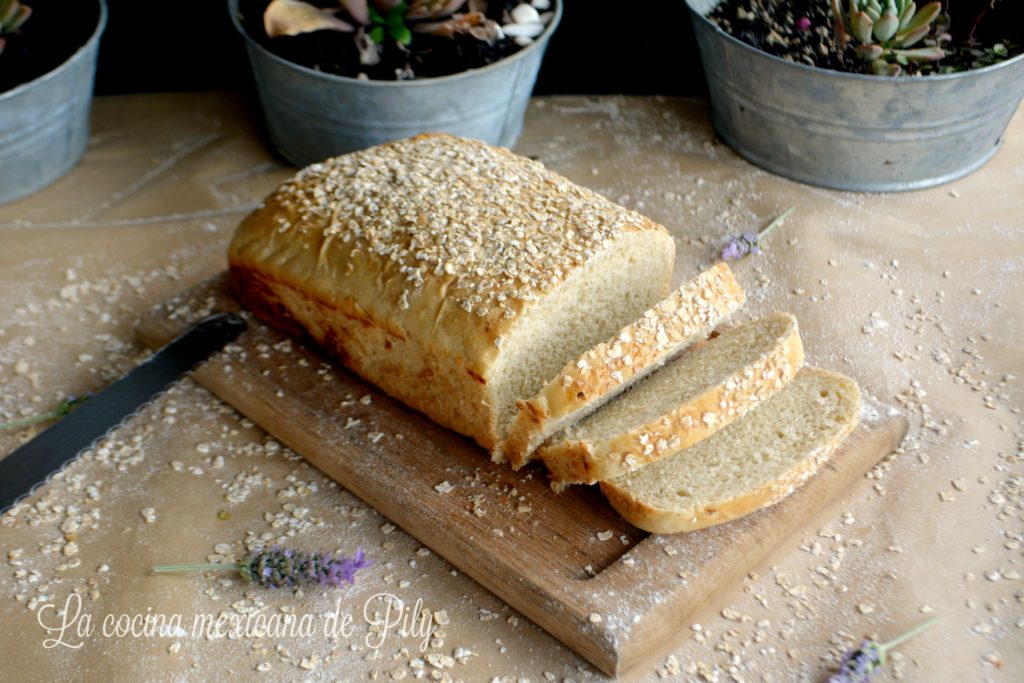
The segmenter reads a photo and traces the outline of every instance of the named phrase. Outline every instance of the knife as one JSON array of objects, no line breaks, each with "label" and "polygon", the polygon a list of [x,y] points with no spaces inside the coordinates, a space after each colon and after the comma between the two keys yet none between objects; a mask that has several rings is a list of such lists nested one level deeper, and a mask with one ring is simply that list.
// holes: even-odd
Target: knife
[{"label": "knife", "polygon": [[111,384],[50,427],[0,460],[0,514],[42,483],[145,404],[154,399],[185,373],[238,337],[247,325],[238,314],[220,313],[206,318],[166,345],[123,377]]}]

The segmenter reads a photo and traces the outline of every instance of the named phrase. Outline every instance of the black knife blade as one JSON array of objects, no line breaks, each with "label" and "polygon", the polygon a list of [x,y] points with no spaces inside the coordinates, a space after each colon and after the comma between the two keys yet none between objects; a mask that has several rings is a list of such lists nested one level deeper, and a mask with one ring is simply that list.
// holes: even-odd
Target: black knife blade
[{"label": "black knife blade", "polygon": [[242,317],[232,313],[221,313],[206,318],[166,345],[123,377],[111,384],[44,431],[0,460],[0,513],[8,509],[72,460],[145,404],[151,401],[185,373],[238,337],[246,326]]}]

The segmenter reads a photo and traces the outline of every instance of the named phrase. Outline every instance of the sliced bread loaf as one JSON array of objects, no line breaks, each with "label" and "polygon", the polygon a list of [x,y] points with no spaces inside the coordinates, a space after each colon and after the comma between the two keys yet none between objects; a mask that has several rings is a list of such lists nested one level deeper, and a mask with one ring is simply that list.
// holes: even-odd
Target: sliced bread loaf
[{"label": "sliced bread loaf", "polygon": [[704,339],[709,332],[744,303],[745,295],[728,266],[723,261],[697,276],[605,342],[597,345],[571,361],[531,399],[517,402],[518,411],[509,425],[505,442],[491,452],[495,461],[510,460],[516,469],[529,461],[534,451],[545,439],[591,413],[633,384],[648,375],[695,341]]},{"label": "sliced bread loaf", "polygon": [[470,437],[489,450],[501,442],[519,400],[534,396],[566,363],[622,328],[670,291],[675,243],[665,229],[532,161],[484,143],[431,133],[355,152],[308,167],[278,189],[241,223],[229,248],[230,280],[241,303],[272,326],[311,338],[331,356],[388,393],[443,425]]},{"label": "sliced bread loaf", "polygon": [[698,444],[631,473],[599,484],[609,501],[632,525],[656,533],[673,533],[698,529],[735,519],[783,499],[817,471],[859,420],[861,398],[857,384],[845,376],[821,370],[803,369],[788,386],[751,413]]},{"label": "sliced bread loaf", "polygon": [[669,456],[706,438],[773,395],[794,377],[803,363],[803,351],[796,319],[791,315],[780,313],[727,330],[703,344],[689,350],[601,409],[543,444],[537,453],[549,469],[555,489],[570,483],[591,483],[619,476],[655,460]]}]

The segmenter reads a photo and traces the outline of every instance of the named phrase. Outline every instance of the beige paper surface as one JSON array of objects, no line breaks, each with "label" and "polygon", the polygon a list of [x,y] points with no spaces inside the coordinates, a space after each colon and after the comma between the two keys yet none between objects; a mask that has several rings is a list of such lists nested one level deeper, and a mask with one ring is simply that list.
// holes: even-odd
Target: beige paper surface
[{"label": "beige paper surface", "polygon": [[[1021,539],[1021,384],[1024,368],[1024,120],[1017,115],[1002,150],[979,173],[942,188],[888,197],[842,193],[802,186],[757,170],[714,141],[703,102],[655,98],[559,97],[534,100],[518,150],[666,225],[677,239],[679,282],[712,260],[727,235],[758,228],[792,204],[796,213],[768,239],[765,252],[734,265],[750,299],[741,319],[785,309],[799,318],[809,362],[851,374],[871,396],[907,412],[912,427],[904,447],[870,480],[834,505],[766,565],[694,617],[693,626],[630,677],[636,680],[823,681],[841,652],[867,634],[885,639],[934,614],[943,624],[899,649],[877,681],[1016,681],[1024,677]],[[389,680],[416,677],[460,680],[600,680],[588,664],[300,460],[188,380],[139,414],[0,525],[0,680]],[[0,421],[49,410],[65,395],[98,389],[142,357],[131,331],[133,320],[151,306],[224,268],[225,246],[238,219],[290,172],[266,151],[256,113],[235,96],[214,93],[99,98],[94,105],[93,141],[82,165],[50,189],[0,210]],[[217,574],[150,575],[152,564],[219,560],[269,539],[300,548],[351,551],[360,545],[377,560],[352,589],[267,592]],[[257,613],[315,620],[318,634],[289,637],[190,637],[195,616]],[[422,635],[370,630],[362,608],[377,593],[390,593],[439,613],[421,653]],[[117,617],[180,614],[182,630],[162,636],[116,635]],[[354,632],[323,637],[324,618],[336,610],[353,614]],[[56,628],[71,593],[81,596],[81,610],[62,635]],[[1,432],[0,453],[7,453],[32,432]],[[88,614],[93,635],[77,636]]]}]

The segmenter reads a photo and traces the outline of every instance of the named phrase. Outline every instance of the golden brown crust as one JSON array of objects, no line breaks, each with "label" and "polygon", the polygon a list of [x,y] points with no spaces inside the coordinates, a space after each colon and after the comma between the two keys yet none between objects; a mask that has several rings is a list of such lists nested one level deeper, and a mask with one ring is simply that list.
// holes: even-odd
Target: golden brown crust
[{"label": "golden brown crust", "polygon": [[796,466],[775,479],[728,500],[721,501],[712,506],[701,506],[685,511],[660,508],[646,503],[611,481],[600,481],[601,490],[613,507],[630,523],[652,533],[677,533],[697,530],[736,519],[778,502],[800,487],[823,466],[858,424],[861,401],[859,389],[853,381],[843,375],[815,369],[803,369],[804,373],[814,373],[832,377],[853,393],[854,408],[848,420],[825,441],[809,452]]},{"label": "golden brown crust", "polygon": [[[469,368],[461,366],[452,358],[423,347],[418,340],[406,338],[387,324],[362,311],[351,299],[329,302],[310,297],[287,284],[273,281],[257,271],[235,268],[231,273],[231,285],[242,305],[269,324],[296,336],[308,338],[338,362],[399,400],[420,410],[422,405],[431,405],[429,416],[439,424],[467,435],[489,420],[490,412],[486,407],[486,382]],[[486,449],[492,446],[482,435],[478,440]]]},{"label": "golden brown crust", "polygon": [[518,402],[518,411],[508,428],[506,439],[494,456],[498,459],[507,458],[516,469],[530,461],[535,451],[547,437],[570,423],[580,419],[607,400],[641,379],[727,318],[745,302],[745,294],[726,263],[721,262],[684,285],[607,341],[599,344],[568,364],[534,398]]},{"label": "golden brown crust", "polygon": [[[237,287],[254,287],[242,297],[254,308],[271,289],[274,297],[262,303],[291,317],[286,327],[303,329],[347,365],[414,408],[493,449],[501,430],[491,407],[491,371],[501,355],[501,339],[532,309],[598,256],[617,249],[624,237],[644,232],[673,248],[666,231],[646,218],[618,206],[530,160],[485,144],[444,135],[423,135],[339,157],[304,169],[270,196],[240,224],[229,249],[229,266]],[[403,354],[376,347],[400,339]]]},{"label": "golden brown crust", "polygon": [[548,467],[555,490],[572,483],[592,483],[613,478],[634,470],[646,464],[671,455],[708,437],[758,405],[786,385],[802,367],[804,358],[803,348],[796,319],[789,316],[788,327],[772,349],[746,368],[740,368],[722,382],[656,420],[606,441],[592,443],[576,439],[554,439],[542,445],[537,454]]}]

